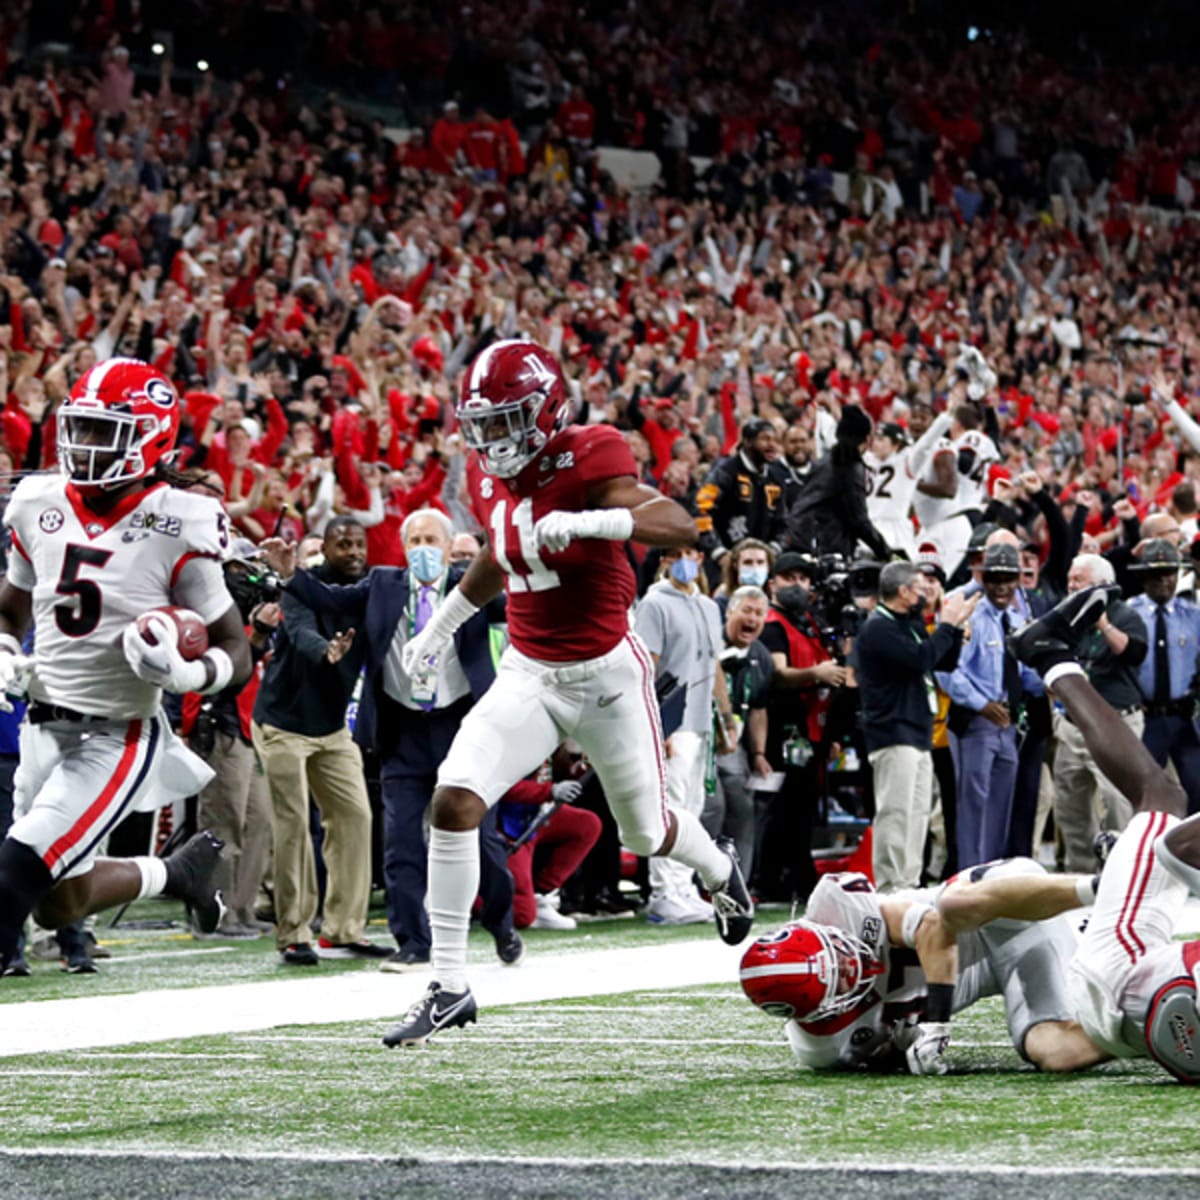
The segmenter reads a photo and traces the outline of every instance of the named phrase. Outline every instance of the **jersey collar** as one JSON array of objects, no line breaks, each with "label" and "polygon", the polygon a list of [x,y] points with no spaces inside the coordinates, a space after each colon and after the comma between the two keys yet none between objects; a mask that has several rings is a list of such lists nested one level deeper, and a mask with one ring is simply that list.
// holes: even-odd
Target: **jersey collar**
[{"label": "jersey collar", "polygon": [[79,490],[73,482],[68,481],[65,487],[65,494],[86,534],[91,539],[105,533],[136,508],[149,495],[169,485],[164,482],[159,482],[146,489],[131,492],[117,502],[112,509],[104,513],[97,513],[91,509],[84,494]]}]

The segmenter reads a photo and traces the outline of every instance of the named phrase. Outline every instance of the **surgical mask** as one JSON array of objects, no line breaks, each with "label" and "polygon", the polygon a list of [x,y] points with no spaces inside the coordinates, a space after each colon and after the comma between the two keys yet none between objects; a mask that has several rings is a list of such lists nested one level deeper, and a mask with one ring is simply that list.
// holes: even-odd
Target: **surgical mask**
[{"label": "surgical mask", "polygon": [[766,583],[768,575],[767,567],[761,566],[745,566],[740,568],[738,577],[739,585],[761,587]]},{"label": "surgical mask", "polygon": [[417,580],[423,583],[432,583],[441,577],[444,567],[444,559],[443,550],[436,546],[424,544],[413,547],[407,553],[408,563]]},{"label": "surgical mask", "polygon": [[673,579],[681,584],[689,585],[695,581],[699,572],[699,561],[688,558],[680,558],[670,567],[670,574]]}]

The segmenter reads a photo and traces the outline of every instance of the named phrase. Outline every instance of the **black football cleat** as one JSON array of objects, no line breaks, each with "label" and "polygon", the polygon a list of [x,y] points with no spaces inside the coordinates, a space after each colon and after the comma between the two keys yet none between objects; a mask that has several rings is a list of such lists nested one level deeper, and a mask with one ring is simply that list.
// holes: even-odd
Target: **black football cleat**
[{"label": "black football cleat", "polygon": [[226,911],[220,894],[213,885],[213,876],[224,842],[208,830],[196,834],[184,846],[164,860],[167,871],[167,882],[162,894],[184,901],[188,908],[194,928],[201,933],[213,933]]},{"label": "black football cleat", "polygon": [[1105,610],[1113,595],[1119,595],[1119,589],[1108,584],[1079,590],[1071,594],[1041,617],[1029,623],[1009,638],[1008,645],[1017,659],[1042,674],[1059,663],[1074,661],[1078,645],[1084,633],[1092,628]]},{"label": "black football cleat", "polygon": [[711,901],[720,937],[727,945],[738,945],[746,938],[752,926],[755,914],[755,907],[742,873],[736,848],[732,838],[720,837],[715,840],[716,847],[730,859],[731,871],[728,880],[722,885],[712,890]]},{"label": "black football cleat", "polygon": [[410,1008],[403,1022],[384,1036],[383,1045],[390,1047],[425,1046],[435,1034],[446,1028],[461,1027],[477,1021],[477,1006],[469,988],[461,993],[446,992],[438,982],[432,982],[422,997]]},{"label": "black football cleat", "polygon": [[525,948],[523,940],[517,930],[513,928],[505,934],[494,934],[497,955],[504,966],[515,966],[521,963],[525,955]]}]

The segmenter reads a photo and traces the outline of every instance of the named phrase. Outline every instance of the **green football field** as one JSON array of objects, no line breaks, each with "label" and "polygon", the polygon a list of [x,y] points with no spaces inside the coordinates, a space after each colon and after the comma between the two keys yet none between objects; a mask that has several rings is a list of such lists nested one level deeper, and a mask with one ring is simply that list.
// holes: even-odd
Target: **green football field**
[{"label": "green football field", "polygon": [[[795,1068],[778,1024],[742,998],[734,974],[695,986],[641,988],[635,978],[605,982],[616,994],[572,995],[482,1009],[478,1025],[445,1034],[426,1050],[387,1050],[379,1043],[389,1018],[343,1019],[336,997],[395,987],[395,1019],[421,987],[425,976],[381,977],[371,964],[326,962],[310,972],[280,967],[269,943],[195,942],[180,927],[98,930],[113,954],[93,977],[65,976],[54,963],[34,963],[34,978],[0,981],[0,1196],[39,1197],[604,1197],[913,1196],[1200,1197],[1199,1097],[1147,1063],[1111,1064],[1076,1078],[1043,1077],[1022,1063],[1009,1043],[998,1001],[986,1001],[956,1018],[952,1076],[940,1079],[816,1076]],[[625,963],[629,951],[682,961],[712,954],[712,929],[654,930],[638,920],[593,922],[574,934],[530,933],[528,964],[506,972],[493,963],[490,938],[472,934],[472,959],[483,980],[572,979],[582,962]],[[99,1007],[114,1015],[114,1043],[24,1054],[10,1038],[32,1018],[49,1017],[67,1044]],[[237,1031],[144,1042],[138,1012],[183,1013],[190,991]],[[310,999],[334,997],[303,1024],[279,1024],[279,1012],[236,1026],[248,1006],[268,996]],[[168,904],[146,902],[133,914],[136,924],[174,914]],[[786,918],[783,909],[764,914],[763,928]]]}]

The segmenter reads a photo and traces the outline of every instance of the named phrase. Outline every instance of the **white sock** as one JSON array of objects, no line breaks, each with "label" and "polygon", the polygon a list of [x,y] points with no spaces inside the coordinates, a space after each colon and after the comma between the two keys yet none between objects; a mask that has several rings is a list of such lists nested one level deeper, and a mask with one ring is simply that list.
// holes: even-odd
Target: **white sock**
[{"label": "white sock", "polygon": [[137,867],[141,876],[141,887],[137,898],[143,898],[161,895],[167,883],[167,868],[164,860],[157,857],[139,856],[131,860]]},{"label": "white sock", "polygon": [[428,892],[432,943],[431,959],[435,978],[446,991],[459,993],[467,990],[466,969],[466,951],[471,907],[478,892],[480,875],[478,830],[450,831],[433,827],[431,831],[428,856],[429,870]]},{"label": "white sock", "polygon": [[1171,850],[1164,836],[1158,838],[1154,844],[1155,854],[1162,866],[1175,877],[1184,882],[1193,896],[1200,896],[1200,869],[1182,860]]},{"label": "white sock", "polygon": [[731,867],[729,857],[719,850],[696,816],[681,809],[673,808],[672,812],[676,819],[677,827],[675,842],[667,857],[680,862],[698,872],[706,887],[711,890],[724,884],[729,878]]}]

